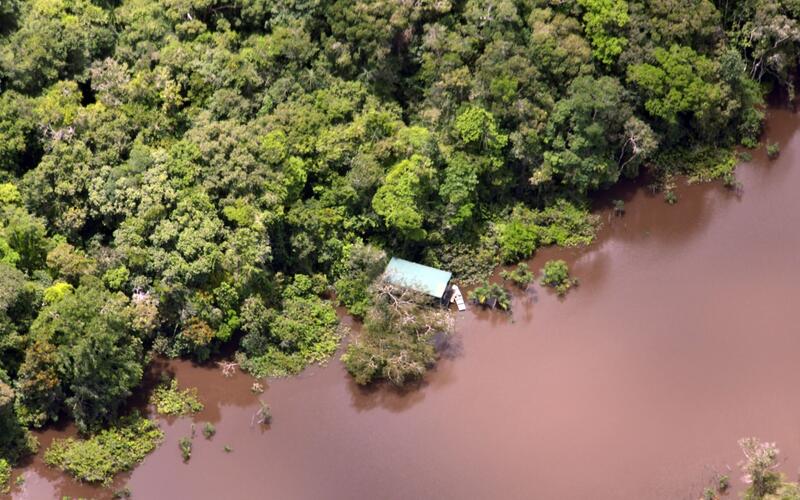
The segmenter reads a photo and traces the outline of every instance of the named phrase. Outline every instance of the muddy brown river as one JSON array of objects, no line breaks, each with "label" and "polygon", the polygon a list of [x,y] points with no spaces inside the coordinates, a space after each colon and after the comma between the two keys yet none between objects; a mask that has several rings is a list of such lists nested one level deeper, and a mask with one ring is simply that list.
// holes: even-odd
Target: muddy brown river
[{"label": "muddy brown river", "polygon": [[[114,488],[127,485],[137,499],[378,499],[697,499],[718,473],[728,474],[737,490],[741,489],[737,440],[748,435],[779,443],[785,474],[795,480],[800,464],[800,321],[800,115],[771,110],[765,135],[783,149],[779,158],[768,162],[762,149],[736,171],[744,187],[739,196],[716,183],[678,186],[679,201],[674,207],[634,184],[620,186],[605,198],[626,200],[625,217],[613,217],[609,208],[598,208],[604,224],[596,244],[580,249],[540,251],[531,262],[536,270],[549,258],[565,258],[582,284],[563,300],[538,286],[513,298],[513,316],[470,309],[457,315],[457,333],[447,355],[419,388],[402,394],[385,388],[363,390],[354,385],[338,361],[308,370],[296,378],[268,381],[264,395],[250,393],[251,378],[242,374],[224,379],[216,367],[199,367],[180,360],[161,367],[175,372],[182,385],[197,386],[207,408],[195,417],[198,430],[190,463],[183,464],[176,441],[190,433],[191,419],[161,420],[167,441],[132,473],[119,478],[111,490],[80,485],[43,465],[38,456],[23,472],[26,482],[12,491],[15,499],[40,499],[70,496],[109,498]],[[274,417],[269,429],[251,425],[259,396],[271,405]],[[218,433],[206,441],[199,431],[204,421],[214,422]],[[73,431],[65,429],[41,433],[42,444]]]}]

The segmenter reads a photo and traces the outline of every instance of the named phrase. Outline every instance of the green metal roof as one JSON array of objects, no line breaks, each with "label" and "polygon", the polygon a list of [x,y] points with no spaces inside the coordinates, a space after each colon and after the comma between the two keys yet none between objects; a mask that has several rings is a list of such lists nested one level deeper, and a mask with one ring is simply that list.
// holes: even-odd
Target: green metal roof
[{"label": "green metal roof", "polygon": [[388,264],[385,272],[387,280],[394,285],[403,286],[413,290],[433,296],[438,298],[442,298],[446,290],[448,284],[452,276],[452,273],[394,257],[393,257]]}]

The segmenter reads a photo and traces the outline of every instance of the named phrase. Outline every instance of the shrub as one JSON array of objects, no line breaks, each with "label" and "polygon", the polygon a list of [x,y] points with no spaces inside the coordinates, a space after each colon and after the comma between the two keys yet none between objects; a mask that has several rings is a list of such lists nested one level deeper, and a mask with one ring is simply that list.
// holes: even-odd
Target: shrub
[{"label": "shrub", "polygon": [[271,377],[285,377],[301,372],[308,364],[304,358],[300,353],[287,353],[274,346],[269,346],[264,353],[256,356],[249,356],[243,353],[237,353],[236,359],[242,368],[253,376],[258,378]]},{"label": "shrub", "polygon": [[11,471],[11,465],[4,459],[0,457],[0,493],[7,493],[9,490],[9,486]]},{"label": "shrub", "polygon": [[139,463],[162,442],[164,435],[155,422],[135,414],[134,415],[120,419],[116,425],[84,440],[77,440],[73,438],[55,439],[44,455],[44,462],[50,466],[59,468],[81,481],[108,484],[116,473],[130,470]]},{"label": "shrub", "polygon": [[508,222],[497,225],[498,229],[497,240],[500,247],[501,258],[506,262],[531,256],[536,249],[541,239],[540,228],[532,224],[527,224],[517,219],[512,214],[512,219]]},{"label": "shrub", "polygon": [[559,296],[563,296],[573,286],[577,285],[577,280],[570,278],[568,266],[563,260],[551,260],[546,262],[542,270],[542,274],[541,281],[542,285],[550,286],[555,289]]},{"label": "shrub", "polygon": [[188,462],[191,458],[193,443],[192,445],[192,440],[188,437],[183,437],[178,441],[180,451],[181,451],[182,458],[184,462]]},{"label": "shrub", "polygon": [[564,200],[558,200],[553,204],[541,210],[533,210],[519,204],[515,207],[507,221],[497,222],[494,226],[496,240],[500,250],[500,257],[505,263],[529,257],[540,245],[578,246],[590,243],[594,238],[598,218],[591,215],[586,208],[577,206]]},{"label": "shrub", "polygon": [[523,290],[527,288],[534,279],[534,274],[529,270],[529,266],[525,263],[519,263],[514,271],[501,271],[501,277],[505,280],[510,281]]},{"label": "shrub", "polygon": [[501,263],[496,246],[496,242],[491,236],[476,236],[468,241],[452,242],[448,241],[441,245],[430,248],[426,260],[432,266],[450,270],[454,278],[465,284],[479,283],[489,277],[497,266]]},{"label": "shrub", "polygon": [[123,487],[123,488],[118,490],[113,493],[112,498],[113,499],[122,499],[131,498],[132,495],[130,489],[127,487]]},{"label": "shrub", "polygon": [[198,398],[198,393],[196,388],[188,388],[183,390],[179,390],[177,380],[173,379],[167,384],[162,384],[155,389],[151,397],[150,402],[155,408],[157,413],[164,415],[184,415],[201,411],[204,407]]},{"label": "shrub", "polygon": [[723,179],[723,185],[727,188],[736,191],[741,190],[743,187],[742,183],[736,178],[735,174],[730,173],[723,176],[722,181]]},{"label": "shrub", "polygon": [[339,302],[345,306],[350,314],[359,318],[363,317],[369,306],[370,297],[368,292],[369,282],[368,278],[362,272],[354,276],[343,277],[336,281],[334,285],[336,292],[336,297]]},{"label": "shrub", "polygon": [[614,215],[619,216],[621,216],[625,214],[625,204],[624,200],[619,199],[615,199],[614,201],[613,199],[613,209]]},{"label": "shrub", "polygon": [[780,153],[780,147],[778,143],[768,143],[766,147],[767,154],[769,159],[774,159],[778,157]]},{"label": "shrub", "polygon": [[204,425],[202,432],[204,436],[206,439],[210,439],[215,435],[216,431],[216,429],[214,425],[210,422],[206,422]]},{"label": "shrub", "polygon": [[469,292],[469,299],[475,303],[484,307],[494,308],[495,307],[505,310],[509,310],[511,305],[510,301],[510,297],[507,291],[499,284],[484,282],[485,283]]},{"label": "shrub", "polygon": [[655,163],[667,171],[667,175],[671,176],[677,173],[685,173],[689,178],[690,182],[705,182],[721,178],[735,170],[736,166],[736,156],[733,150],[711,146],[704,145],[700,146],[669,149],[657,155]]}]

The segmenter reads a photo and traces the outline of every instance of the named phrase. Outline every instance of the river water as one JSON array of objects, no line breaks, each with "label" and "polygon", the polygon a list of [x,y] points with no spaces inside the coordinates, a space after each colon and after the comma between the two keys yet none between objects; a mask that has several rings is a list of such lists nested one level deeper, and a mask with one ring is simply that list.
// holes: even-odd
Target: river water
[{"label": "river water", "polygon": [[[167,441],[131,474],[121,477],[113,487],[129,486],[134,498],[419,499],[543,498],[548,499],[697,499],[718,473],[728,474],[737,490],[741,488],[737,440],[748,435],[779,443],[783,471],[794,480],[800,465],[800,400],[795,401],[800,374],[800,167],[800,115],[773,109],[768,116],[766,138],[781,145],[781,157],[769,162],[762,149],[736,171],[744,187],[739,196],[716,183],[678,186],[679,201],[674,207],[634,184],[621,185],[605,197],[625,199],[626,215],[614,218],[606,203],[597,202],[604,225],[595,244],[585,248],[541,250],[530,263],[535,270],[555,256],[567,260],[581,284],[563,300],[538,286],[513,298],[513,316],[470,309],[457,315],[457,333],[445,357],[420,387],[402,394],[385,388],[362,390],[353,384],[338,361],[310,369],[296,378],[269,381],[262,396],[251,393],[252,378],[242,374],[223,379],[218,369],[177,361],[158,367],[175,373],[183,386],[197,386],[207,408],[196,416],[197,434],[190,463],[181,462],[177,440],[190,434],[191,419],[161,420]],[[12,492],[15,498],[43,499],[65,495],[108,498],[113,490],[82,486],[43,466],[38,456],[23,472],[27,481]],[[269,429],[251,424],[260,397],[271,405],[274,418]],[[198,432],[206,420],[215,423],[218,433],[209,441]],[[43,444],[72,430],[50,430],[40,435]]]}]

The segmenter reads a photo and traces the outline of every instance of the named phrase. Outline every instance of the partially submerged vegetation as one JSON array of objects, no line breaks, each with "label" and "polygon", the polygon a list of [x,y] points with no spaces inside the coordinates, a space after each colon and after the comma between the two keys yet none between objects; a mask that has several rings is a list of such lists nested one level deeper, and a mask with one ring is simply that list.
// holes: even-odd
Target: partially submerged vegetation
[{"label": "partially submerged vegetation", "polygon": [[533,282],[535,277],[533,272],[529,268],[528,264],[523,262],[518,264],[514,270],[505,270],[501,272],[501,277],[507,281],[511,281],[514,285],[523,290],[524,290]]},{"label": "partially submerged vegetation", "polygon": [[377,380],[386,380],[398,386],[420,379],[436,361],[438,356],[434,343],[437,337],[447,336],[452,331],[453,319],[446,309],[430,304],[430,299],[404,288],[398,288],[380,279],[373,287],[374,300],[365,317],[361,334],[352,340],[342,358],[345,366],[357,383],[364,385]]},{"label": "partially submerged vegetation", "polygon": [[135,414],[131,416],[121,418],[114,426],[100,431],[86,439],[56,439],[44,453],[44,460],[47,465],[61,469],[81,481],[108,484],[117,473],[130,470],[139,463],[163,441],[163,433],[155,422]]},{"label": "partially submerged vegetation", "polygon": [[259,407],[253,416],[252,421],[253,423],[265,426],[269,425],[272,421],[272,414],[271,407],[267,403],[262,400],[259,400]]},{"label": "partially submerged vegetation", "polygon": [[768,143],[766,147],[767,154],[770,159],[773,159],[777,158],[780,154],[780,147],[778,143]]},{"label": "partially submerged vegetation", "polygon": [[210,440],[216,433],[216,428],[213,423],[207,421],[204,425],[202,432],[205,438]]},{"label": "partially submerged vegetation", "polygon": [[192,455],[193,443],[191,437],[182,437],[178,442],[179,449],[181,453],[182,459],[185,463],[189,461]]},{"label": "partially submerged vegetation", "polygon": [[547,245],[574,246],[591,243],[595,234],[597,223],[597,217],[590,215],[586,207],[580,208],[564,200],[560,200],[544,210],[534,210],[521,205],[515,206],[508,218],[494,224],[494,232],[501,259],[505,262],[511,262],[530,257],[538,247]]},{"label": "partially submerged vegetation", "polygon": [[499,284],[486,281],[481,285],[476,287],[469,292],[469,299],[476,304],[488,308],[497,308],[506,311],[510,310],[511,304],[510,294]]},{"label": "partially submerged vegetation", "polygon": [[[36,452],[38,448],[38,442],[28,429],[19,422],[14,410],[15,392],[4,380],[2,372],[0,370],[0,494],[8,491],[12,465],[17,465],[22,458]],[[4,300],[0,295],[0,301]]]},{"label": "partially submerged vegetation", "polygon": [[204,406],[198,396],[198,392],[196,388],[179,389],[177,380],[173,379],[168,382],[161,384],[155,388],[151,396],[150,403],[154,406],[157,413],[163,415],[179,416],[198,412],[202,410]]},{"label": "partially submerged vegetation", "polygon": [[570,277],[569,268],[565,261],[561,260],[550,260],[545,263],[541,272],[541,284],[547,286],[551,287],[561,296],[565,295],[570,289],[578,284],[578,280],[574,278]]}]

